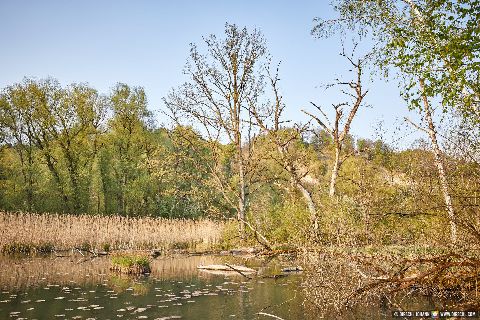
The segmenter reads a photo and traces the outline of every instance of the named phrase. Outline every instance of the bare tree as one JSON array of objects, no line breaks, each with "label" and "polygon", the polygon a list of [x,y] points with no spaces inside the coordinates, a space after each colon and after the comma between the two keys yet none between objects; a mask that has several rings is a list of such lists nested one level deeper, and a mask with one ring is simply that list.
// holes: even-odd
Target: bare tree
[{"label": "bare tree", "polygon": [[252,146],[256,136],[255,128],[252,124],[247,102],[256,102],[263,91],[264,85],[264,78],[262,64],[267,56],[264,38],[258,30],[248,32],[246,28],[240,29],[236,25],[226,24],[225,29],[225,39],[220,39],[214,35],[204,38],[207,54],[201,54],[195,44],[191,44],[190,57],[184,72],[190,78],[187,82],[177,89],[171,91],[165,101],[171,116],[177,123],[188,122],[201,128],[202,132],[215,150],[221,152],[225,142],[234,147],[235,185],[233,198],[229,189],[228,182],[219,174],[214,175],[219,191],[224,195],[225,199],[235,207],[240,227],[240,234],[244,234],[244,226],[251,226],[246,220],[246,213],[249,201],[251,176],[255,171],[255,166],[252,162]]},{"label": "bare tree", "polygon": [[[356,79],[346,82],[337,79],[335,83],[326,87],[340,86],[347,87],[350,91],[340,90],[351,100],[333,105],[335,112],[335,118],[332,125],[322,107],[312,102],[310,103],[320,112],[320,116],[301,110],[306,114],[316,121],[332,138],[335,150],[335,155],[331,175],[329,191],[329,196],[334,197],[336,190],[336,182],[338,177],[338,173],[342,164],[351,154],[346,154],[342,155],[342,150],[345,140],[349,133],[352,122],[358,110],[362,104],[364,98],[368,92],[363,90],[362,81],[362,69],[368,58],[368,56],[354,60],[353,55],[349,56],[345,54],[345,50],[340,54],[347,59],[356,73]],[[348,115],[344,123],[343,121],[344,109],[349,109]]]},{"label": "bare tree", "polygon": [[291,185],[300,192],[306,203],[311,217],[312,228],[315,233],[318,229],[318,225],[317,210],[305,178],[309,172],[305,168],[298,164],[295,158],[291,153],[291,146],[293,142],[301,139],[302,134],[307,128],[308,124],[303,126],[298,126],[290,130],[283,129],[281,125],[285,122],[281,120],[285,105],[278,87],[279,77],[279,69],[277,65],[275,74],[273,74],[267,68],[268,81],[273,92],[273,103],[267,103],[267,105],[260,106],[254,101],[250,101],[249,106],[256,123],[266,135],[268,139],[277,150],[279,157],[275,160],[289,175]]}]

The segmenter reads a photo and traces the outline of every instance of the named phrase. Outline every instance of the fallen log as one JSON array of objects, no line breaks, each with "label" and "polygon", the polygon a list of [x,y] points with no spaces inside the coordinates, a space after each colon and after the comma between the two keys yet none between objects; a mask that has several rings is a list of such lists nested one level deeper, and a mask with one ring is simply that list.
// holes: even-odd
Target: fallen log
[{"label": "fallen log", "polygon": [[246,273],[256,273],[256,270],[254,269],[243,266],[231,265],[225,264],[221,264],[223,265],[203,265],[197,266],[197,269],[203,270],[220,271],[228,271],[233,272],[231,271]]}]

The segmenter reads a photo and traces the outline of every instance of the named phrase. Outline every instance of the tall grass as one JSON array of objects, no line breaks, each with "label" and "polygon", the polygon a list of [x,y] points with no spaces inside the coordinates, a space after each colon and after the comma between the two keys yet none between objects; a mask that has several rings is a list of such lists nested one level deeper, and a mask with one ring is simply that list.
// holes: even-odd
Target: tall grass
[{"label": "tall grass", "polygon": [[216,245],[220,242],[224,223],[205,219],[196,221],[190,220],[173,220],[147,217],[141,218],[132,218],[116,216],[106,216],[47,214],[18,213],[0,212],[0,248],[4,250],[12,246],[30,246],[34,248],[43,248],[52,246],[56,249],[68,249],[77,247],[100,250],[111,249],[147,249],[156,248],[160,249],[189,248],[206,249]]}]

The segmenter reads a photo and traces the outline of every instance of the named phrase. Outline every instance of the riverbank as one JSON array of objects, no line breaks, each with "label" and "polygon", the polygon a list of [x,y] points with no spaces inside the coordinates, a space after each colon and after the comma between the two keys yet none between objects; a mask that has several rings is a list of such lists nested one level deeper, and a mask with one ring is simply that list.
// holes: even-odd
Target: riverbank
[{"label": "riverbank", "polygon": [[347,248],[331,248],[307,253],[305,264],[308,268],[305,281],[306,301],[321,314],[341,313],[345,310],[353,310],[361,306],[384,304],[393,310],[409,310],[419,311],[423,309],[418,305],[408,303],[412,297],[434,301],[437,306],[435,310],[479,310],[480,300],[478,283],[480,279],[480,255],[477,248],[465,248],[413,247],[379,247]]}]

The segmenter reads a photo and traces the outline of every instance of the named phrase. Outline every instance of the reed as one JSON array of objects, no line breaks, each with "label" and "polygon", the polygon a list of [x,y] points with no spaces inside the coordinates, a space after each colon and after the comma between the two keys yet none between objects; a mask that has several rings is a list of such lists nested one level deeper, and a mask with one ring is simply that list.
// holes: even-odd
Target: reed
[{"label": "reed", "polygon": [[44,252],[46,247],[56,250],[78,248],[103,251],[120,249],[127,250],[158,249],[167,250],[181,247],[182,248],[203,250],[210,249],[220,243],[223,229],[225,223],[206,219],[194,220],[178,219],[174,220],[148,217],[134,218],[115,216],[106,216],[51,214],[18,213],[0,212],[0,247],[4,253],[21,253]]}]

